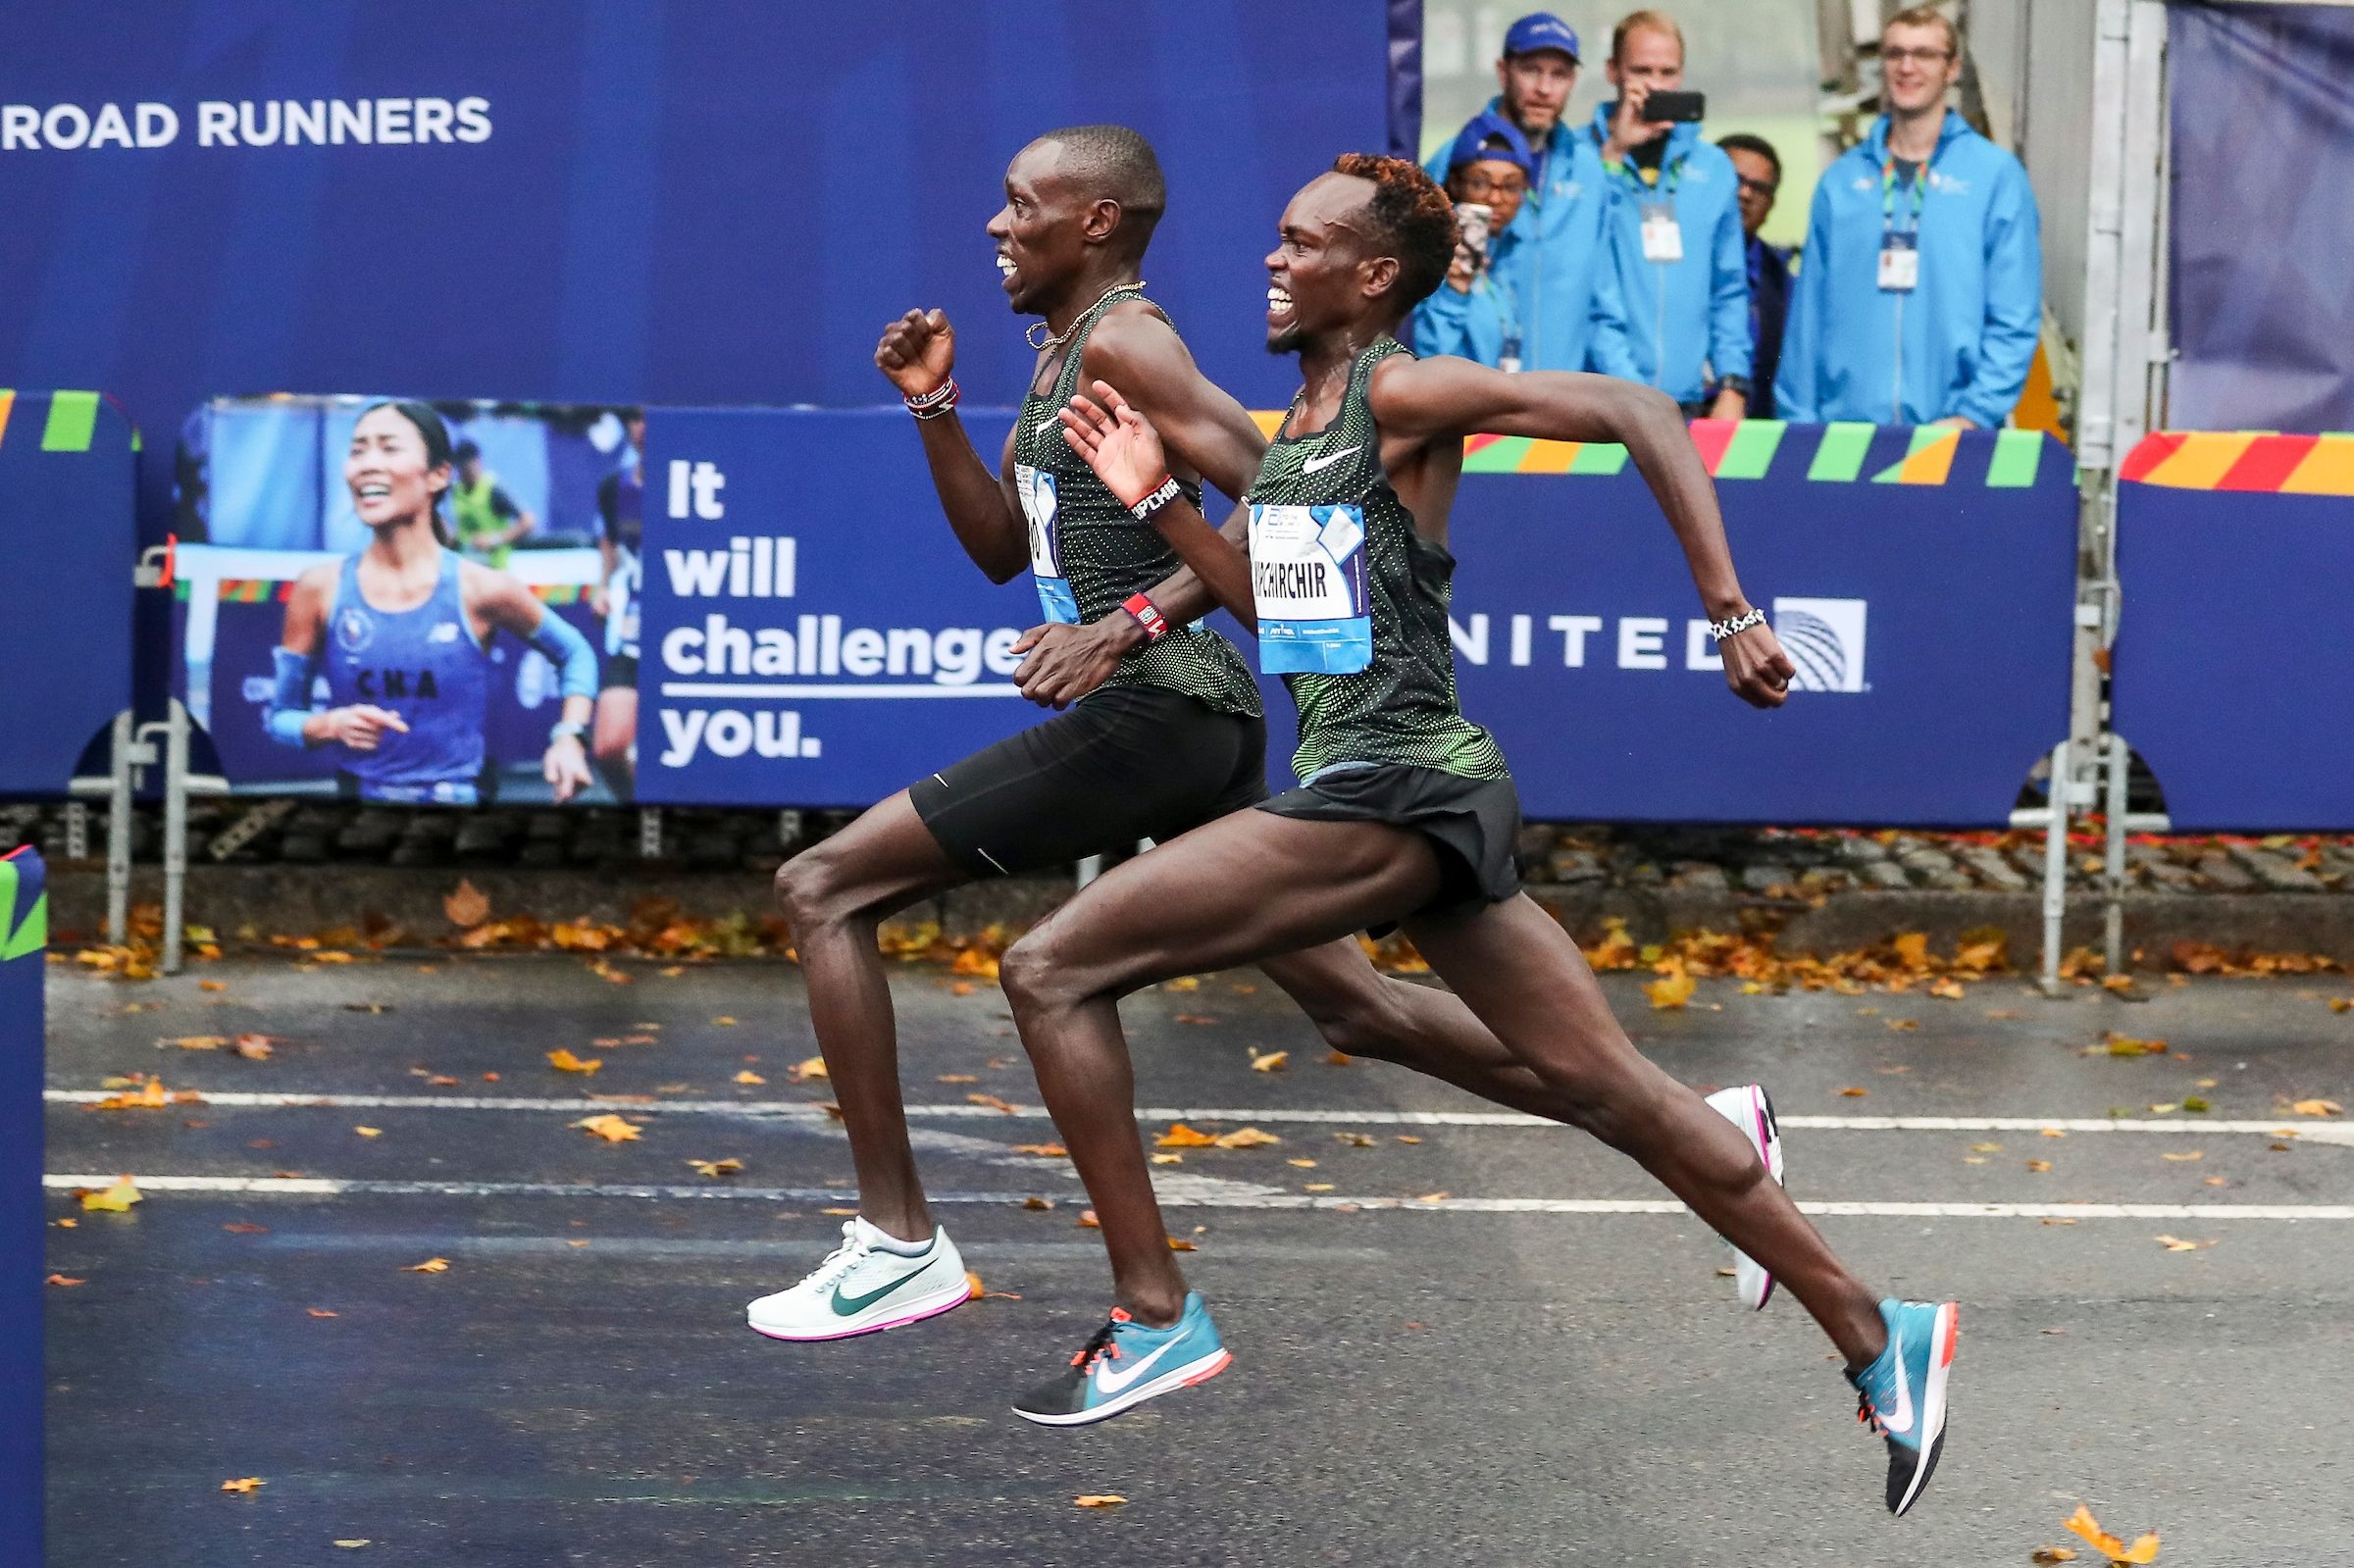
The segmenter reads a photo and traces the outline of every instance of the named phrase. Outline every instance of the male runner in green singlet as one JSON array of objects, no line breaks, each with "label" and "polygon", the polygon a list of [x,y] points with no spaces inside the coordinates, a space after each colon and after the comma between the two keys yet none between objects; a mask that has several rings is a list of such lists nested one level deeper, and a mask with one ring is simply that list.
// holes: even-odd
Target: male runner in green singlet
[{"label": "male runner in green singlet", "polygon": [[1427,175],[1405,161],[1351,154],[1293,198],[1269,258],[1268,347],[1300,356],[1304,385],[1249,494],[1247,550],[1213,529],[1173,483],[1151,415],[1102,379],[1064,415],[1071,439],[1113,494],[1153,522],[1218,602],[1257,631],[1262,666],[1283,674],[1300,709],[1299,788],[1198,829],[1103,876],[1008,951],[1001,975],[1048,1105],[1100,1215],[1120,1304],[1065,1371],[1016,1403],[1039,1423],[1081,1425],[1223,1369],[1228,1353],[1170,1254],[1126,1093],[1129,1067],[1115,1003],[1122,994],[1174,975],[1248,963],[1392,919],[1509,1051],[1570,1105],[1568,1119],[1638,1161],[1711,1226],[1786,1284],[1834,1341],[1889,1454],[1886,1505],[1902,1514],[1926,1483],[1941,1448],[1958,1310],[1953,1303],[1875,1301],[1776,1186],[1742,1133],[1634,1050],[1569,936],[1519,890],[1511,853],[1519,806],[1501,749],[1458,705],[1447,615],[1454,563],[1445,534],[1466,434],[1481,432],[1624,443],[1673,529],[1712,620],[1732,690],[1761,708],[1783,702],[1793,668],[1736,580],[1711,482],[1673,404],[1653,388],[1563,372],[1509,376],[1458,358],[1414,359],[1394,333],[1444,276],[1456,242],[1451,206]]},{"label": "male runner in green singlet", "polygon": [[[1254,683],[1233,648],[1213,632],[1159,616],[1153,599],[1182,569],[1169,544],[1111,495],[1064,440],[1058,412],[1085,379],[1118,378],[1161,425],[1190,492],[1198,475],[1238,497],[1257,469],[1265,442],[1246,411],[1202,377],[1169,323],[1144,296],[1138,269],[1165,196],[1151,147],[1124,126],[1084,126],[1050,132],[1020,152],[1006,174],[1006,205],[989,227],[1013,310],[1045,318],[1039,363],[1017,425],[996,470],[978,454],[954,414],[953,334],[943,313],[910,312],[887,331],[875,357],[914,412],[936,487],[960,544],[995,582],[1032,571],[1048,622],[1016,645],[1029,653],[1015,680],[1035,701],[1072,710],[916,783],[780,868],[776,884],[805,976],[812,1021],[850,1142],[861,1201],[840,1247],[799,1283],[750,1303],[749,1326],[776,1339],[822,1340],[896,1327],[949,1310],[967,1297],[962,1260],[925,1204],[903,1112],[890,994],[875,936],[881,919],[952,886],[1162,840],[1264,798],[1264,730]],[[1515,1109],[1561,1118],[1563,1105],[1449,993],[1377,975],[1353,939],[1338,932],[1262,966],[1340,1050],[1412,1065]],[[1117,1114],[1132,1115],[1123,1057]]]}]

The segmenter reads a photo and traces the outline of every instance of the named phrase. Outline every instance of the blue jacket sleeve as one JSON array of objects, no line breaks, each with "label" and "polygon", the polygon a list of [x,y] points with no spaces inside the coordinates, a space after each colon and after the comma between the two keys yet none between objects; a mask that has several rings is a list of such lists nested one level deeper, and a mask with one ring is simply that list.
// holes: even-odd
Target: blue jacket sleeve
[{"label": "blue jacket sleeve", "polygon": [[1489,284],[1483,279],[1469,293],[1458,293],[1444,283],[1418,307],[1414,317],[1415,349],[1421,355],[1447,354],[1462,357],[1495,368],[1501,361],[1505,329]]},{"label": "blue jacket sleeve", "polygon": [[1714,233],[1711,297],[1710,363],[1718,381],[1729,375],[1747,378],[1752,374],[1753,352],[1750,324],[1750,298],[1745,241],[1737,202],[1728,199],[1719,213]]},{"label": "blue jacket sleeve", "polygon": [[1989,204],[1985,249],[1986,307],[1982,334],[1970,381],[1960,390],[1951,412],[1988,429],[2001,427],[2019,400],[2031,365],[2041,327],[2041,276],[2039,219],[2031,187],[2021,166],[2008,161]]},{"label": "blue jacket sleeve", "polygon": [[1628,379],[1643,379],[1629,338],[1630,325],[1613,250],[1617,227],[1606,219],[1594,264],[1595,274],[1591,294],[1587,368],[1596,373]]},{"label": "blue jacket sleeve", "polygon": [[1793,261],[1794,270],[1774,392],[1777,418],[1794,423],[1819,423],[1819,358],[1823,346],[1830,267],[1830,179],[1828,171],[1816,188],[1804,249]]}]

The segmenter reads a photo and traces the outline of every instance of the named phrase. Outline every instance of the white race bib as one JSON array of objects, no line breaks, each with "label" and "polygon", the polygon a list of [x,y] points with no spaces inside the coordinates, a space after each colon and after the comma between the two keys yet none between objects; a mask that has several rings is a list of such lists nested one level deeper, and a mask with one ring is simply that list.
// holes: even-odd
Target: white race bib
[{"label": "white race bib", "polygon": [[1917,235],[1911,232],[1891,230],[1884,235],[1883,246],[1878,254],[1877,284],[1881,290],[1903,292],[1918,288],[1919,256]]},{"label": "white race bib", "polygon": [[1646,261],[1658,263],[1679,263],[1683,258],[1680,225],[1672,206],[1664,202],[1655,202],[1644,206],[1641,221],[1641,237],[1643,257]]},{"label": "white race bib", "polygon": [[1027,523],[1030,558],[1043,612],[1049,622],[1076,626],[1080,620],[1076,598],[1064,575],[1060,558],[1056,487],[1053,473],[1017,463],[1015,473],[1017,491]]},{"label": "white race bib", "polygon": [[1271,674],[1300,673],[1354,674],[1369,668],[1372,655],[1363,550],[1365,532],[1361,509],[1355,505],[1308,506],[1254,504],[1250,516],[1250,543],[1261,669]]}]

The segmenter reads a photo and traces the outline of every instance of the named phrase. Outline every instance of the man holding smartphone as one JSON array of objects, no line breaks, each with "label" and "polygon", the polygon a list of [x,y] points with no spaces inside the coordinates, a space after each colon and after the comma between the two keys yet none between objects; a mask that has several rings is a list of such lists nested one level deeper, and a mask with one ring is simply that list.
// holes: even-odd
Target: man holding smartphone
[{"label": "man holding smartphone", "polygon": [[[1501,235],[1509,229],[1524,369],[1592,370],[1592,346],[1603,322],[1615,323],[1621,311],[1606,252],[1607,191],[1596,142],[1563,117],[1579,69],[1579,38],[1573,27],[1549,13],[1522,16],[1508,29],[1497,68],[1500,92],[1471,124],[1497,120],[1520,134],[1529,156],[1526,196],[1514,219],[1494,226]],[[1433,178],[1447,184],[1460,135],[1425,164]]]},{"label": "man holding smartphone", "polygon": [[1459,240],[1443,285],[1418,307],[1411,318],[1414,344],[1422,355],[1453,354],[1513,374],[1524,368],[1525,338],[1519,300],[1523,247],[1514,223],[1523,207],[1534,160],[1516,126],[1491,112],[1469,122],[1451,150],[1444,186],[1455,206]]},{"label": "man holding smartphone", "polygon": [[1677,24],[1662,11],[1633,11],[1616,25],[1607,73],[1618,98],[1598,108],[1590,127],[1610,192],[1607,218],[1609,268],[1624,308],[1614,322],[1597,325],[1593,369],[1657,386],[1678,402],[1688,416],[1738,419],[1746,415],[1752,366],[1747,261],[1737,198],[1738,182],[1729,158],[1701,136],[1702,95],[1683,91],[1683,38]]}]

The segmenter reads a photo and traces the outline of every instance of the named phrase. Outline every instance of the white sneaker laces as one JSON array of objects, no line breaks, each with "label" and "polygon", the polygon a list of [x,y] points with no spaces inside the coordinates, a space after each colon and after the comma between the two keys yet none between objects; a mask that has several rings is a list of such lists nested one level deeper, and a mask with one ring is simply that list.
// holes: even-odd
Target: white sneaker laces
[{"label": "white sneaker laces", "polygon": [[870,1254],[870,1249],[856,1234],[856,1221],[844,1221],[842,1230],[844,1239],[841,1245],[828,1255],[803,1283],[813,1290],[823,1290],[836,1285]]}]

